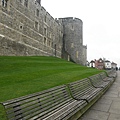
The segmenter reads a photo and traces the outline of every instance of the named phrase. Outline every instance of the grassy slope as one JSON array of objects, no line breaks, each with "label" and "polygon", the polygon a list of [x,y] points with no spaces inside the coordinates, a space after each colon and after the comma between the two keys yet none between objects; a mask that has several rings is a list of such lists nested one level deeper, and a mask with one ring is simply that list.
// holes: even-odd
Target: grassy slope
[{"label": "grassy slope", "polygon": [[[75,64],[71,62],[68,62],[64,60],[58,58],[50,57],[2,57],[4,56],[0,57],[0,102],[14,98],[40,91],[56,86],[69,83],[98,73],[102,71],[100,71],[95,69],[89,68]],[[0,105],[0,114],[0,119],[2,116],[2,120],[4,120],[4,116],[1,115],[5,113],[2,113],[3,111]]]}]

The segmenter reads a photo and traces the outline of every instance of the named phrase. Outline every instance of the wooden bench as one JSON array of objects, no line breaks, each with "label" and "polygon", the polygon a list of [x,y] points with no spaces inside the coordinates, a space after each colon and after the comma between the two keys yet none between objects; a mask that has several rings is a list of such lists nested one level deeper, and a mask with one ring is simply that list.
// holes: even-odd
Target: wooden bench
[{"label": "wooden bench", "polygon": [[81,80],[68,84],[70,90],[73,98],[77,100],[85,100],[89,103],[91,101],[100,93],[103,88],[97,88],[93,87],[89,79],[87,78]]},{"label": "wooden bench", "polygon": [[106,71],[109,77],[117,78],[115,77],[117,77],[117,73],[116,70],[108,70]]},{"label": "wooden bench", "polygon": [[108,77],[106,73],[105,72],[101,72],[103,73],[100,73],[100,75],[103,81],[108,81],[113,82],[114,80],[114,78],[112,77]]},{"label": "wooden bench", "polygon": [[69,120],[73,120],[73,119],[75,115],[75,120],[78,119],[89,107],[93,105],[106,90],[110,87],[111,83],[112,82],[108,81],[104,82],[99,74],[91,76],[90,75],[89,79],[87,78],[71,83],[70,82],[67,86],[65,85],[60,86],[56,87],[40,92],[25,96],[11,100],[4,102],[2,102],[2,104],[5,108],[8,120]]},{"label": "wooden bench", "polygon": [[108,85],[112,83],[110,81],[106,81],[106,82],[102,80],[101,76],[99,75],[101,74],[97,74],[97,75],[90,76],[89,79],[90,79],[93,86],[97,88],[104,88],[108,86],[110,86]]},{"label": "wooden bench", "polygon": [[2,104],[5,108],[7,115],[8,120],[66,120],[73,115],[78,111],[84,107],[86,104],[87,106],[87,102],[83,100],[79,100],[79,101],[72,98],[69,92],[67,87],[64,85],[62,86],[55,87],[45,91],[29,95],[15,99],[4,102]]}]

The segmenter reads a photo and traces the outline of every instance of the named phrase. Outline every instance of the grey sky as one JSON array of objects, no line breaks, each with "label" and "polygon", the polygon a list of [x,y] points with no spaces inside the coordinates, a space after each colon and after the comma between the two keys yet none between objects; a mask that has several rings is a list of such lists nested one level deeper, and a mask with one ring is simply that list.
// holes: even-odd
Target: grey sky
[{"label": "grey sky", "polygon": [[120,45],[119,47],[120,39],[120,0],[73,0],[75,1],[69,0],[42,0],[41,2],[43,7],[55,18],[70,17],[75,17],[80,18],[83,22],[83,41],[85,46],[87,44],[88,49],[87,50],[87,55],[88,61],[96,59],[103,58],[103,57],[118,64],[118,68],[120,65],[120,54],[119,56],[120,50]]}]

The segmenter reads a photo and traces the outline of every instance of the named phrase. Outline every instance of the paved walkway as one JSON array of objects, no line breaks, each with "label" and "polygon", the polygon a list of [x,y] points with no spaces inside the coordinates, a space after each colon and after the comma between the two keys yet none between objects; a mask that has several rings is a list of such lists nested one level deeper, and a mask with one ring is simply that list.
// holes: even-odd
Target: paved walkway
[{"label": "paved walkway", "polygon": [[84,114],[82,118],[81,118],[77,120],[120,120],[120,73],[119,71],[117,72],[118,76],[113,84],[108,90],[101,98],[101,99],[97,101],[99,102],[97,102]]}]

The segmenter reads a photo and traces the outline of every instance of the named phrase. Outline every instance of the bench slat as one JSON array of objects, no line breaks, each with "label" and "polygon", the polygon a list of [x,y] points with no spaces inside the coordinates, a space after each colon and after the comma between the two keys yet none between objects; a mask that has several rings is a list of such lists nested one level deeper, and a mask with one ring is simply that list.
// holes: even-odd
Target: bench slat
[{"label": "bench slat", "polygon": [[[34,105],[35,103],[39,103],[39,106],[40,106],[40,104],[43,106],[45,104],[50,102],[52,102],[53,99],[56,99],[54,101],[56,100],[57,101],[57,100],[60,100],[63,99],[63,97],[67,98],[69,96],[65,93],[64,96],[61,96],[59,95],[60,93],[59,94],[55,94],[56,96],[53,97],[52,95],[49,95],[49,96],[45,96],[45,98],[40,98],[40,96],[39,97],[37,97],[37,99],[34,100],[34,101],[30,101],[26,103],[26,101],[25,100],[23,105],[23,101],[22,102],[18,102],[19,104],[21,104],[21,109],[23,109],[28,107],[31,106],[32,103]],[[14,108],[14,111],[17,110],[17,106]],[[57,96],[59,95],[59,97],[56,97]],[[12,105],[11,107],[13,107]],[[10,111],[8,110],[8,112]],[[56,97],[56,98],[55,97]],[[14,105],[14,104],[13,105]]]},{"label": "bench slat", "polygon": [[[58,115],[58,111],[67,110],[68,108],[71,109],[72,109],[70,105],[73,105],[73,107],[75,103],[76,107],[78,104],[83,105],[87,104],[86,101],[79,101],[79,103],[71,97],[71,96],[66,85],[62,85],[62,86],[57,87],[37,93],[22,97],[15,99],[10,100],[2,103],[4,105],[7,115],[8,119],[11,120],[24,120],[36,118],[37,119],[42,119],[49,118],[50,115],[51,117],[55,115],[56,117],[58,116],[63,117],[61,116],[67,116],[64,113],[65,111],[63,113],[59,113],[59,115]],[[68,113],[71,112],[69,109]],[[73,108],[74,110],[77,108]],[[69,114],[68,115],[70,118]]]},{"label": "bench slat", "polygon": [[89,102],[93,99],[91,98],[95,98],[93,97],[98,94],[102,89],[101,88],[97,88],[93,87],[89,79],[85,78],[86,79],[79,80],[79,81],[68,84],[69,87],[72,95],[73,97],[74,98],[79,100],[83,100],[83,99]]},{"label": "bench slat", "polygon": [[[59,88],[59,90],[57,86],[57,89],[53,89],[53,88],[48,91],[46,91],[35,94],[23,97],[22,97],[15,99],[4,102],[3,105],[5,105],[5,108],[14,107],[11,105],[17,104],[15,105],[20,104],[21,104],[31,101],[35,99],[38,99],[40,95],[41,98],[45,98],[44,97],[52,94],[53,92],[54,94],[59,92],[60,91],[64,89],[65,88]],[[44,93],[45,93],[45,94],[44,95]]]},{"label": "bench slat", "polygon": [[90,79],[93,86],[97,88],[103,88],[107,87],[110,83],[110,81],[106,81],[106,82],[102,80],[102,79],[99,74],[91,76],[88,78]]},{"label": "bench slat", "polygon": [[[98,97],[100,93],[109,85],[111,81],[105,81],[101,78],[103,77],[107,77],[102,73],[90,77],[89,79],[87,78],[81,80],[75,81],[77,82],[70,83],[66,86],[67,85],[64,85],[52,88],[51,89],[36,93],[25,96],[15,99],[10,100],[2,103],[5,108],[7,114],[8,120],[66,120],[81,109],[85,107],[90,102],[95,98],[95,100],[97,95]],[[70,93],[69,91],[70,89]],[[72,94],[72,98],[71,96]]]},{"label": "bench slat", "polygon": [[[67,98],[65,99],[57,99],[59,102],[56,101],[56,102],[51,101],[43,104],[41,102],[41,106],[37,101],[37,104],[36,104],[29,106],[28,107],[23,109],[20,107],[22,109],[17,108],[15,112],[14,112],[12,108],[13,115],[12,113],[10,113],[10,117],[12,115],[13,116],[14,115],[18,115],[19,113],[20,112],[24,113],[23,116],[28,115],[26,114],[30,114],[31,111],[31,113],[36,111],[40,109],[40,112],[44,111],[50,108],[52,103],[52,106],[54,106],[60,103],[60,102],[64,102],[62,101],[67,100]],[[17,111],[18,109],[19,111]],[[28,110],[29,110],[29,111],[28,112]]]},{"label": "bench slat", "polygon": [[109,77],[116,78],[117,77],[117,73],[116,70],[108,70],[106,71]]},{"label": "bench slat", "polygon": [[100,75],[103,81],[108,81],[113,82],[115,80],[111,77],[107,77],[106,73],[105,72],[101,72],[103,73],[100,73]]}]

